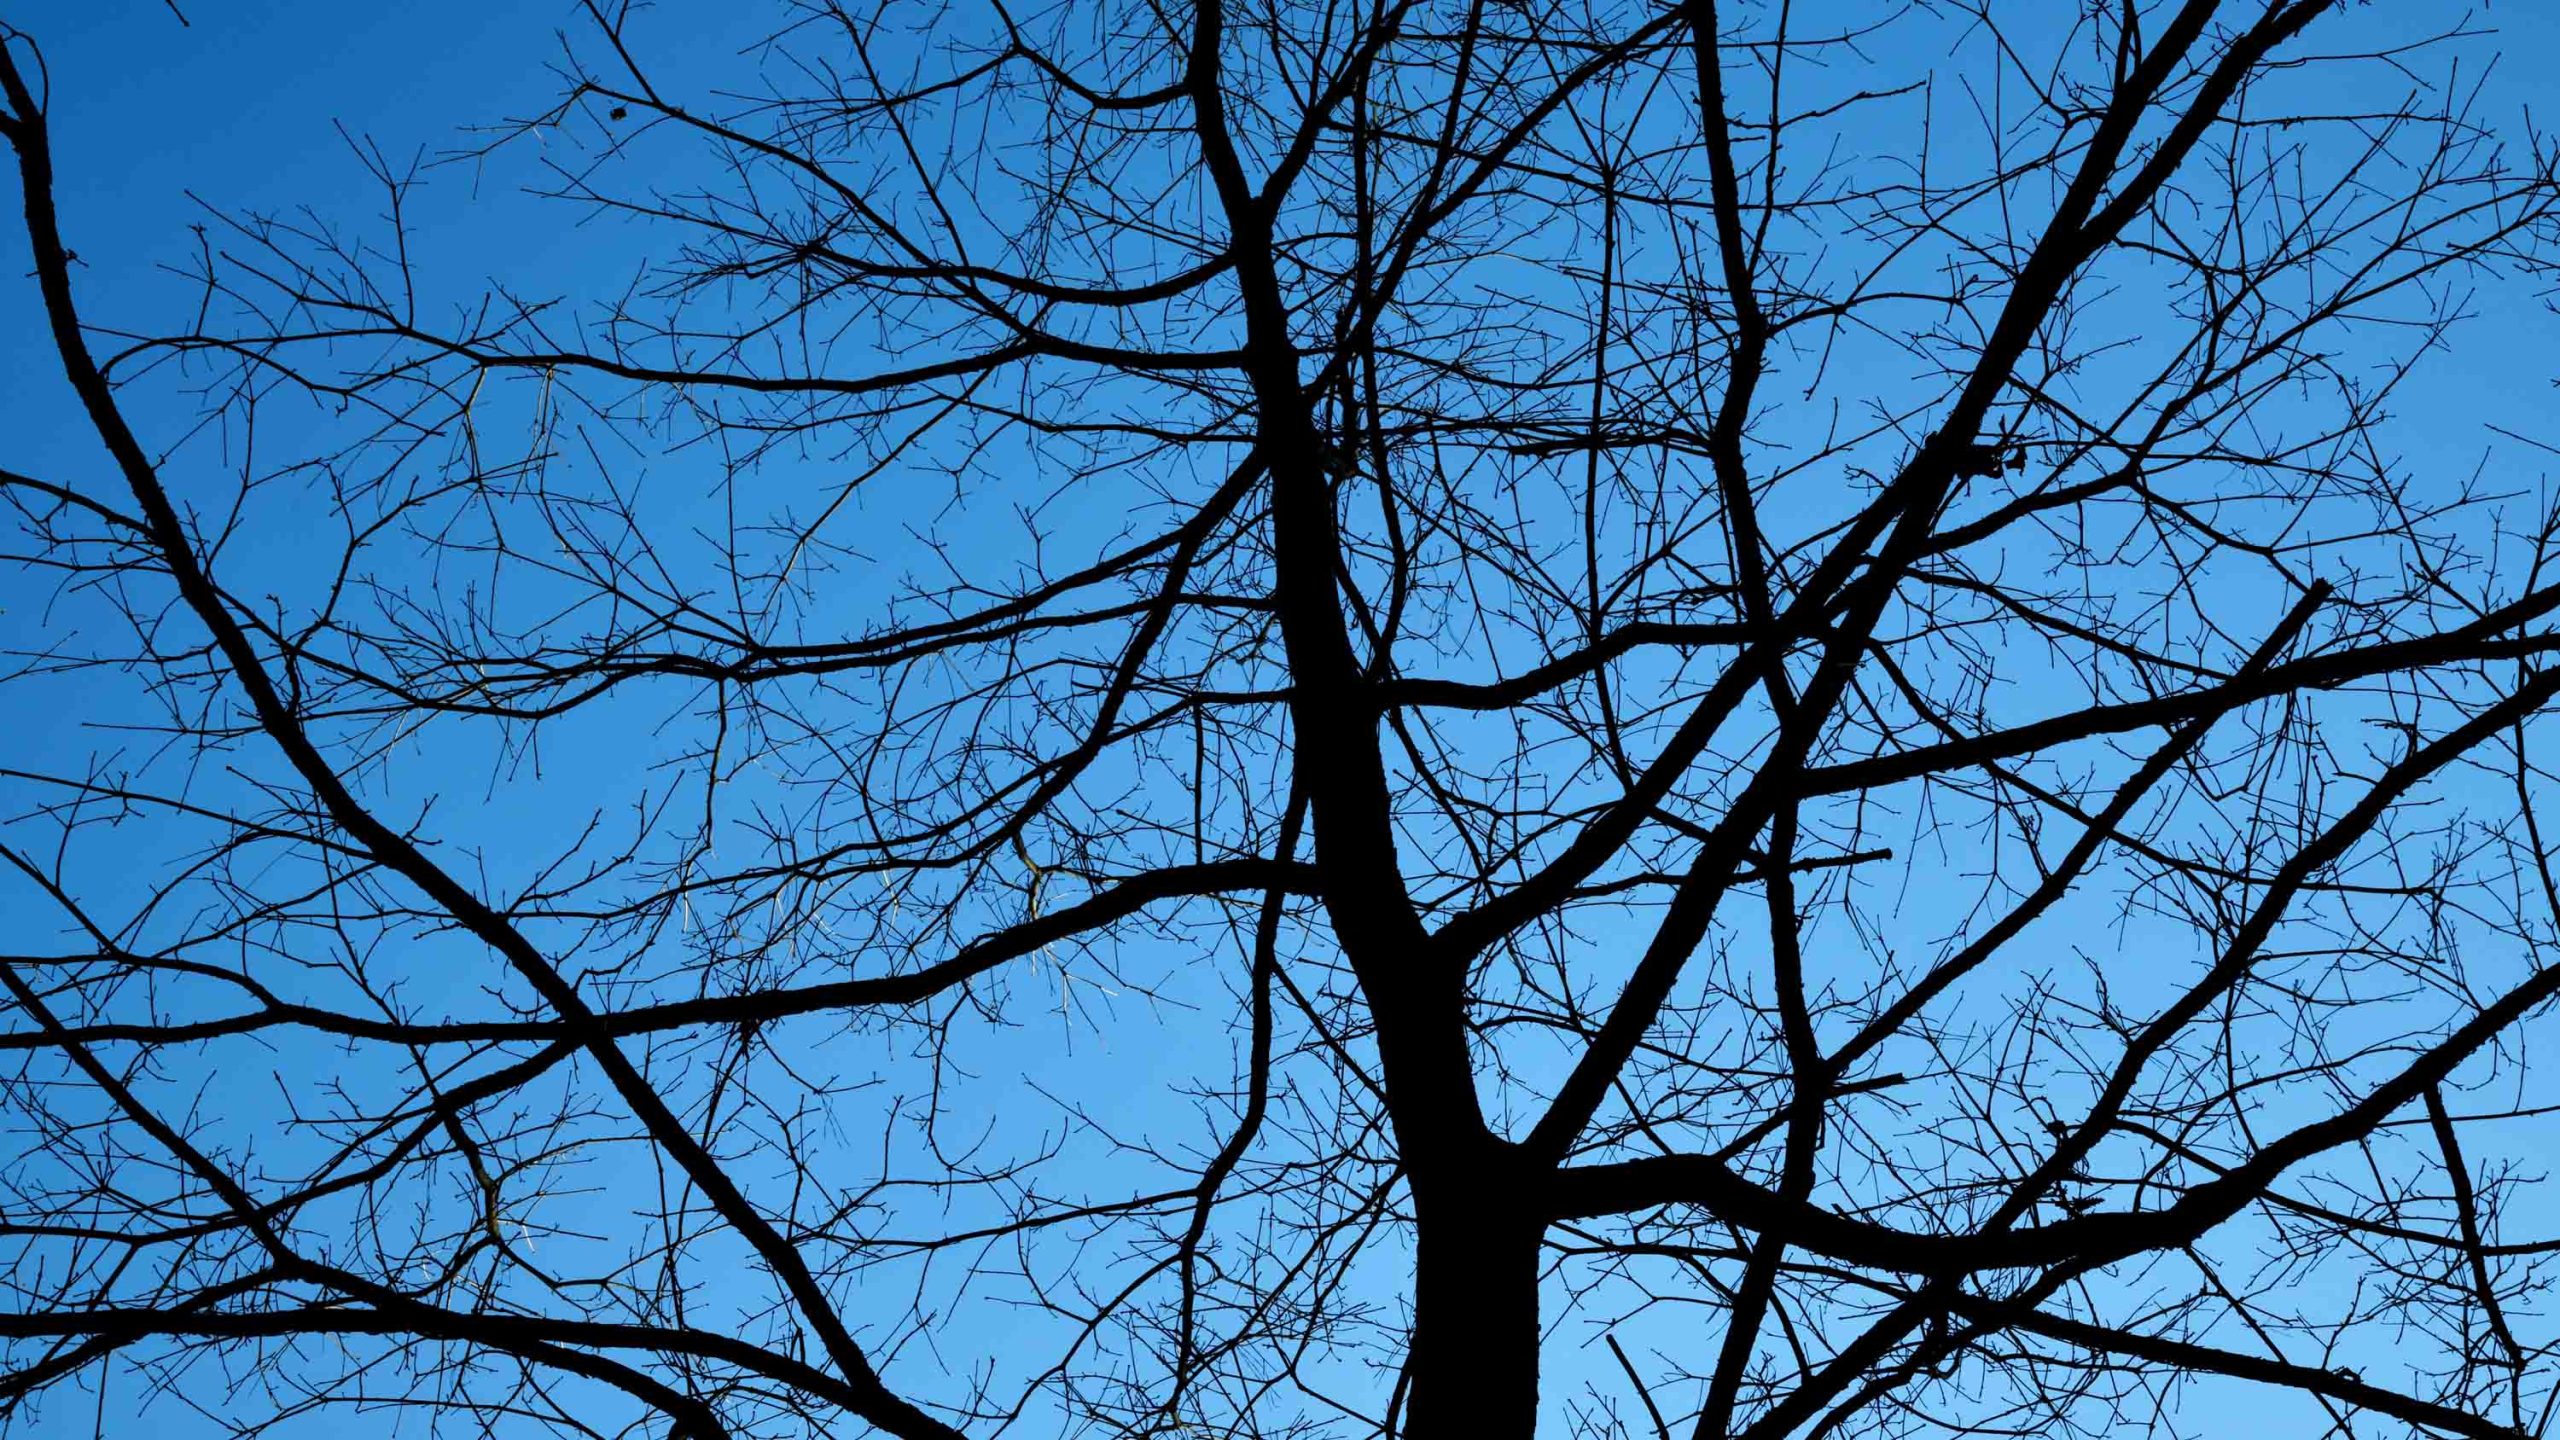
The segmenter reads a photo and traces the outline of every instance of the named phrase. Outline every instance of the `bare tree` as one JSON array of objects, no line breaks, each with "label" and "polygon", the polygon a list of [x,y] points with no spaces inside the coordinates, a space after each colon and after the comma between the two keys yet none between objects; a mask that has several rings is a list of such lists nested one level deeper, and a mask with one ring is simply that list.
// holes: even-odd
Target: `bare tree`
[{"label": "bare tree", "polygon": [[2495,38],[2430,6],[2303,0],[1687,0],[795,3],[735,89],[668,79],[685,21],[593,1],[565,44],[557,108],[471,135],[476,184],[524,176],[596,250],[565,292],[509,284],[509,255],[433,256],[412,217],[466,190],[361,150],[381,204],[207,218],[192,313],[113,319],[62,215],[38,40],[9,32],[0,69],[32,285],[98,465],[0,478],[12,513],[8,687],[5,846],[7,1413],[205,1415],[244,1434],[343,1412],[343,1433],[992,1436],[1001,1433],[1837,1435],[2174,1431],[2182,1392],[2251,1400],[2288,1433],[2544,1434],[2560,1389],[2542,1297],[2560,1243],[2531,1160],[2554,1093],[2527,1049],[2560,986],[2560,884],[2541,820],[2560,584],[2532,422],[2473,410],[2465,320],[2532,310],[2560,195],[2552,156],[2474,81]]}]

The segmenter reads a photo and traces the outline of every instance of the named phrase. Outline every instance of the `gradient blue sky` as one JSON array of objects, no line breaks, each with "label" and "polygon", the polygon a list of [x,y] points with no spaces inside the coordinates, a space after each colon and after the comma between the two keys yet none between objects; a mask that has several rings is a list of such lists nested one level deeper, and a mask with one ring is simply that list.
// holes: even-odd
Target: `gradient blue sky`
[{"label": "gradient blue sky", "polygon": [[[400,157],[451,149],[458,123],[532,112],[556,96],[554,29],[575,22],[568,4],[393,4],[185,0],[186,25],[159,0],[13,0],[1,14],[40,39],[51,71],[61,204],[93,321],[160,316],[192,299],[183,281],[158,267],[184,260],[203,208],[365,214],[378,201],[338,129]],[[543,222],[502,182],[473,191],[466,171],[448,171],[435,181],[440,202],[420,211],[420,247],[465,287],[475,262],[529,290],[578,289],[624,264],[614,233]],[[104,464],[85,428],[66,422],[68,395],[53,370],[17,231],[0,226],[0,458],[20,470],[98,478]],[[2506,395],[2520,418],[2548,404],[2553,363],[2537,335],[2537,315],[2521,310],[2484,315],[2458,359],[2430,380],[2471,400]],[[2560,111],[2560,4],[2507,3],[2481,12],[2508,35],[2509,61],[2490,85],[2493,109]],[[700,34],[699,42],[660,54],[671,81],[713,81],[766,26],[747,6],[669,4],[650,16],[652,31]],[[81,680],[62,681],[51,705],[1,714],[12,747],[60,761],[92,749]],[[218,1430],[166,1404],[134,1422],[110,1395],[97,1414],[57,1402],[30,1433],[42,1436],[157,1434],[189,1440]],[[581,790],[580,757],[558,754],[538,786],[489,787],[485,773],[445,776],[489,806],[522,805],[529,837],[564,812],[540,796]],[[2286,1433],[2310,1412],[2251,1390],[2207,1388],[2233,1408],[2215,1417],[2191,1412],[2205,1434]],[[1139,1050],[1116,1057],[1094,1082],[1144,1103],[1160,1060]],[[2422,414],[2415,433],[2466,472],[2490,442],[2469,420],[2429,438]],[[290,564],[291,535],[253,536],[234,566],[255,566],[259,544],[277,547],[270,563]],[[42,598],[0,589],[0,635]],[[947,1337],[955,1355],[1002,1344],[991,1331]],[[1582,1362],[1559,1363],[1557,1391]],[[208,1077],[207,1101],[221,1102],[219,1077]]]}]

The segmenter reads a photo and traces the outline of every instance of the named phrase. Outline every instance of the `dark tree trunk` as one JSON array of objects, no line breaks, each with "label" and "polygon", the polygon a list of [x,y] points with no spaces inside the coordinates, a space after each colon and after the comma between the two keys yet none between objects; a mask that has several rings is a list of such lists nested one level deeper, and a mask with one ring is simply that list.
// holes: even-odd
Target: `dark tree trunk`
[{"label": "dark tree trunk", "polygon": [[1476,1178],[1442,1182],[1428,1197],[1417,1193],[1416,1327],[1411,1355],[1412,1381],[1402,1434],[1420,1440],[1481,1437],[1485,1440],[1528,1440],[1537,1428],[1539,1351],[1539,1226],[1516,1213],[1512,1187],[1485,1173]]}]

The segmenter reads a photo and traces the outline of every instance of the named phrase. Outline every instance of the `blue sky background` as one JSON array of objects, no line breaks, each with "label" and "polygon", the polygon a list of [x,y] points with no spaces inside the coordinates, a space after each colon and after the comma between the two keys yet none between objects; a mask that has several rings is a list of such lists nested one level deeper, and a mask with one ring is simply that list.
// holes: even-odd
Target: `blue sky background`
[{"label": "blue sky background", "polygon": [[[187,26],[160,5],[14,6],[6,18],[39,37],[52,78],[59,203],[90,322],[150,329],[193,311],[197,291],[178,273],[217,211],[377,231],[384,200],[354,148],[377,145],[391,169],[440,161],[488,136],[462,130],[546,110],[559,96],[560,27],[583,23],[571,5],[430,6],[266,3],[186,7]],[[1020,967],[1013,1029],[961,1029],[943,1085],[956,1118],[949,1140],[1000,1155],[1089,1142],[1079,1109],[1191,1145],[1193,1164],[1215,1149],[1227,1119],[1176,1088],[1201,1067],[1145,1019],[1194,1006],[1230,1013],[1227,975],[1200,975],[1201,993],[1142,996],[1040,962]],[[503,893],[571,846],[589,822],[627,823],[632,802],[664,799],[685,777],[652,770],[692,737],[666,728],[691,712],[690,696],[607,703],[552,729],[533,753],[506,751],[472,728],[420,737],[368,785],[378,804],[431,807],[429,830],[468,847],[463,867]],[[494,280],[535,295],[607,291],[630,275],[640,253],[617,226],[564,224],[568,211],[518,193],[542,157],[517,144],[490,164],[436,168],[409,215],[422,275],[464,301]],[[325,1043],[230,1058],[218,1047],[167,1056],[158,1091],[240,1141],[239,1161],[290,1164],[317,1142],[282,1125],[306,1088],[364,1084],[358,1058]],[[14,468],[117,489],[51,358],[32,285],[0,286],[0,427]],[[5,722],[17,766],[78,773],[90,755],[144,768],[161,754],[152,739],[103,733],[142,704],[129,674],[89,671],[19,681]],[[224,1389],[199,1368],[181,1393],[151,1393],[132,1375],[62,1389],[15,1427],[33,1435],[220,1435]],[[338,533],[288,491],[225,542],[220,571],[301,597],[324,581]],[[799,1054],[853,1090],[834,1110],[853,1172],[878,1168],[873,1130],[918,1100],[905,1043],[826,1045]],[[650,55],[661,83],[706,89],[753,71],[742,50],[770,32],[772,8],[718,6],[649,14],[643,32],[684,39]],[[865,1339],[886,1368],[966,1376],[987,1356],[1025,1358],[1055,1334],[1046,1316],[980,1304],[961,1327]],[[201,832],[146,821],[118,826],[77,860],[91,903],[149,935],[140,886],[200,844]],[[485,1012],[504,980],[479,946],[428,939],[401,953],[403,996],[423,1008]],[[0,624],[11,646],[115,632],[105,612],[12,568],[0,582]],[[675,530],[713,520],[717,463],[701,453],[637,467]],[[601,1216],[664,1191],[662,1172],[624,1146],[589,1157],[572,1172]],[[193,435],[171,484],[182,497],[220,496],[241,437]],[[865,497],[843,527],[859,537],[938,516],[944,495],[904,490]],[[744,1260],[713,1249],[701,1257],[700,1315],[764,1302],[757,1285],[722,1285]],[[532,445],[533,383],[495,387],[486,443]],[[275,1434],[420,1433],[417,1415],[306,1416]],[[832,577],[830,602],[854,615],[903,577],[854,567]],[[182,393],[154,385],[136,413],[170,443],[192,426]],[[184,793],[207,805],[243,800],[237,774],[186,766]],[[0,914],[56,942],[60,919],[30,895],[0,896]],[[290,406],[277,407],[277,454],[328,430]],[[1051,527],[1123,529],[1119,504],[1048,516]],[[923,1169],[919,1134],[899,1132],[891,1168]],[[962,1228],[972,1212],[914,1214],[914,1229]],[[1104,1167],[1087,1175],[1104,1194],[1146,1175]],[[22,235],[0,236],[0,267],[24,273]],[[276,1398],[254,1386],[232,1402],[243,1417]],[[1218,1030],[1196,1038],[1222,1068],[1230,1038]],[[590,1395],[603,1414],[622,1414],[618,1397]],[[345,996],[315,975],[313,1000]],[[990,524],[1019,525],[999,500]],[[1111,1018],[1135,1006],[1136,1034]],[[573,1228],[584,1201],[557,1212]]]},{"label": "blue sky background", "polygon": [[[205,210],[289,212],[300,205],[361,224],[380,202],[335,126],[400,160],[453,147],[457,123],[532,113],[557,96],[555,27],[576,23],[566,5],[187,3],[185,25],[157,2],[102,0],[88,4],[10,4],[7,19],[41,38],[52,76],[61,202],[91,320],[150,328],[193,300],[185,281],[160,267],[183,262]],[[1201,1069],[1180,1044],[1229,1045],[1226,1033],[1185,1029],[1184,1006],[1218,1007],[1229,976],[1192,976],[1196,990],[1141,997],[1093,983],[1075,1001],[1101,1009],[1075,1024],[1057,1007],[1023,1007],[1021,1031],[968,1037],[961,1055],[983,1060],[981,1087],[960,1092],[999,1137],[1063,1133],[1077,1105],[1107,1104],[1120,1122],[1215,1145],[1217,1114],[1169,1088]],[[646,780],[661,722],[684,709],[644,698],[599,709],[549,738],[537,760],[492,754],[477,740],[424,742],[378,793],[467,815],[495,874],[548,854],[602,807],[635,790],[663,794],[682,779]],[[573,226],[518,195],[510,162],[438,172],[413,217],[421,255],[454,294],[494,275],[529,293],[609,289],[634,263],[631,236],[610,225]],[[2403,440],[2449,475],[2490,463],[2522,489],[2539,487],[2544,467],[2533,457],[2495,448],[2481,417],[2505,414],[2520,425],[2550,403],[2549,317],[2507,296],[2464,332],[2464,348],[2405,398]],[[0,284],[0,464],[96,484],[111,479],[52,367],[30,284]],[[92,674],[15,687],[0,721],[25,769],[72,768],[102,745],[92,720],[130,702],[119,676]],[[2508,4],[2481,13],[2504,32],[2508,61],[2483,87],[2491,119],[2528,107],[2560,114],[2560,6]],[[647,17],[644,33],[695,37],[652,53],[662,81],[710,87],[740,69],[739,47],[770,28],[751,7],[669,5]],[[190,1439],[219,1429],[163,1401],[143,1415],[114,1390],[85,1411],[67,1390],[29,1428],[37,1436],[150,1433]],[[2187,1418],[2204,1434],[2286,1431],[2310,1419],[2305,1404],[2215,1385],[2194,1392]],[[958,1370],[1042,1323],[978,1305],[964,1326],[906,1342]],[[301,582],[306,549],[289,526],[250,527],[224,556],[225,573]],[[1616,1383],[1593,1333],[1556,1336],[1550,1397]],[[211,1067],[193,1079],[206,1112],[258,1113],[280,1103],[262,1066],[251,1090]],[[105,887],[115,870],[187,843],[134,825],[91,862]],[[0,579],[0,635],[31,633],[49,601],[12,570]],[[895,1059],[839,1053],[848,1080],[876,1086],[865,1106],[888,1108],[896,1085]],[[680,457],[654,468],[679,514],[710,491]],[[939,506],[938,498],[883,498],[861,525],[894,526]],[[486,959],[456,946],[447,981],[459,996],[486,984]],[[584,1171],[601,1194],[649,1175],[605,1157]],[[291,1433],[392,1433],[383,1417],[289,1427]],[[0,232],[0,277],[24,275],[23,236]],[[2023,681],[2021,708],[2064,699],[2063,680]],[[1026,1054],[1053,1066],[1054,1095],[1025,1092]],[[1111,505],[1096,502],[1080,524],[1117,525]],[[0,917],[25,918],[22,898],[0,896]],[[1056,974],[1035,970],[1017,985],[1066,985]],[[1700,1344],[1666,1320],[1663,1345]],[[309,1068],[322,1075],[337,1058],[314,1050]],[[1373,1273],[1389,1285],[1399,1264],[1388,1257]]]}]

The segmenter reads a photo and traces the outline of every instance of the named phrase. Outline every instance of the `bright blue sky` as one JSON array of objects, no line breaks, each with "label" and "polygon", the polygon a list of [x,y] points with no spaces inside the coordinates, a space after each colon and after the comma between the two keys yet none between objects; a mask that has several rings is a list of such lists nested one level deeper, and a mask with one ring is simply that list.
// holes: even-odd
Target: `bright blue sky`
[{"label": "bright blue sky", "polygon": [[[183,27],[161,4],[15,7],[7,18],[38,36],[53,78],[59,202],[91,323],[159,326],[193,309],[194,290],[160,267],[184,264],[211,209],[292,217],[302,209],[358,229],[378,220],[382,199],[349,144],[376,142],[396,167],[470,143],[457,127],[529,114],[557,99],[558,28],[582,23],[571,5],[194,4]],[[647,699],[555,727],[536,763],[506,763],[473,739],[409,750],[373,794],[435,804],[490,874],[521,880],[594,817],[668,787],[645,768],[666,752],[654,739],[669,707]],[[1015,986],[1035,993],[1019,1020],[1035,1034],[963,1032],[953,1054],[986,1078],[945,1077],[965,1140],[1015,1154],[1072,1128],[1065,1113],[1081,1103],[1134,1126],[1151,1110],[1171,1123],[1150,1128],[1205,1155],[1219,1138],[1173,1084],[1198,1068],[1148,1035],[1124,1041],[1110,1024],[1064,1023],[1060,977],[1033,966]],[[560,207],[530,204],[514,191],[529,158],[520,146],[494,167],[509,178],[484,185],[462,167],[436,171],[412,217],[423,272],[466,298],[494,279],[537,294],[610,286],[632,263],[613,227],[567,227]],[[31,285],[0,286],[0,420],[12,467],[114,489],[116,483],[54,369]],[[100,734],[99,721],[135,714],[130,677],[93,673],[20,684],[5,719],[19,765],[75,773],[100,750],[130,758],[151,748]],[[349,1060],[326,1045],[228,1070],[217,1052],[171,1056],[162,1095],[190,1094],[227,1135],[252,1134],[281,1114],[279,1088],[338,1080]],[[135,1381],[120,1377],[105,1395],[67,1387],[49,1400],[28,1432],[40,1436],[153,1433],[190,1439],[221,1433],[170,1395],[143,1402]],[[740,64],[739,48],[767,33],[770,9],[724,6],[647,16],[648,33],[689,37],[651,55],[661,82],[708,86]],[[877,1153],[862,1126],[911,1096],[916,1079],[902,1045],[821,1060],[862,1089],[839,1107],[859,1169]],[[82,866],[104,912],[139,901],[129,885],[199,837],[149,824],[123,827]],[[289,502],[225,547],[224,576],[307,583],[311,547]],[[103,617],[55,599],[13,567],[0,585],[0,629],[13,646]],[[467,1011],[497,979],[485,951],[456,945],[412,969],[405,994],[431,1005],[439,984]],[[977,1306],[967,1324],[923,1342],[957,1375],[1006,1350],[1013,1317],[1001,1306]],[[645,1198],[660,1177],[630,1151],[612,1151],[577,1172],[605,1206],[634,1185]],[[284,1427],[283,1436],[390,1432],[393,1415],[318,1417]],[[700,454],[658,467],[674,496],[703,496],[717,467]],[[1025,1087],[1033,1055],[1083,1056],[1073,1075],[1052,1074],[1044,1096]],[[55,920],[13,893],[0,910],[52,937]],[[171,439],[186,423],[164,393],[142,415]],[[179,495],[218,493],[220,480],[180,468],[171,477]],[[1078,1006],[1122,1004],[1105,981],[1076,988]],[[22,238],[0,234],[0,265],[20,274]],[[201,795],[238,795],[209,771],[187,781]],[[1220,1015],[1232,1007],[1221,990],[1187,998]],[[902,523],[897,499],[857,524]],[[1127,1182],[1141,1170],[1095,1176],[1098,1193]],[[278,1130],[258,1142],[272,1155],[296,1142]],[[195,444],[193,463],[231,453],[221,444]],[[672,512],[701,518],[699,500],[675,499]],[[944,1218],[926,1211],[911,1228],[932,1229]],[[1204,1037],[1222,1065],[1227,1037]]]},{"label": "bright blue sky", "polygon": [[[184,26],[157,0],[12,5],[9,20],[40,37],[52,72],[61,202],[93,321],[148,323],[189,299],[183,284],[154,267],[185,258],[200,213],[190,194],[224,210],[279,210],[299,205],[364,218],[377,201],[333,124],[398,156],[450,147],[456,122],[527,113],[553,98],[554,26],[575,23],[567,5],[374,5],[275,0],[232,6],[193,0]],[[473,263],[535,292],[596,284],[628,264],[612,231],[539,223],[502,182],[471,192],[461,171],[441,174],[419,216],[421,245],[457,289],[470,287]],[[31,286],[0,283],[0,432],[12,467],[91,480],[104,473],[84,429],[63,423],[66,399],[41,343]],[[509,809],[530,854],[545,827],[582,820],[589,795],[613,790],[629,750],[554,745],[539,783],[491,787],[485,759],[454,758],[450,771],[410,778],[419,789],[454,788],[459,802]],[[2547,399],[2551,366],[2524,309],[2490,314],[2434,384],[2522,416]],[[680,82],[713,78],[762,27],[739,6],[663,7],[647,20],[655,33],[702,33],[702,42],[658,52],[666,78]],[[2508,4],[2490,14],[2510,35],[2508,67],[2492,87],[2497,107],[2560,94],[2544,56],[2560,62],[2560,7]],[[1156,1101],[1175,1119],[1190,1113],[1155,1082],[1190,1069],[1139,1043],[1082,1072],[1078,1092],[1135,1107]],[[83,681],[60,684],[54,704],[8,711],[14,743],[61,763],[94,747]],[[252,536],[230,563],[292,568],[291,536]],[[984,1306],[973,1331],[940,1337],[948,1357],[1002,1348]],[[2465,473],[2486,440],[2467,420],[2440,438]],[[95,1417],[55,1404],[37,1434],[87,1434]],[[2293,1420],[2292,1406],[2227,1415],[2217,1434]],[[183,1437],[214,1433],[162,1405],[149,1419],[157,1433]],[[29,595],[0,593],[2,628],[41,602]],[[23,273],[22,240],[0,236],[0,271]],[[1563,1353],[1589,1338],[1576,1335],[1557,1345],[1555,1395],[1578,1364]],[[208,1075],[207,1106],[224,1103],[221,1077]],[[1107,1028],[1076,1042],[1110,1048]]]}]

